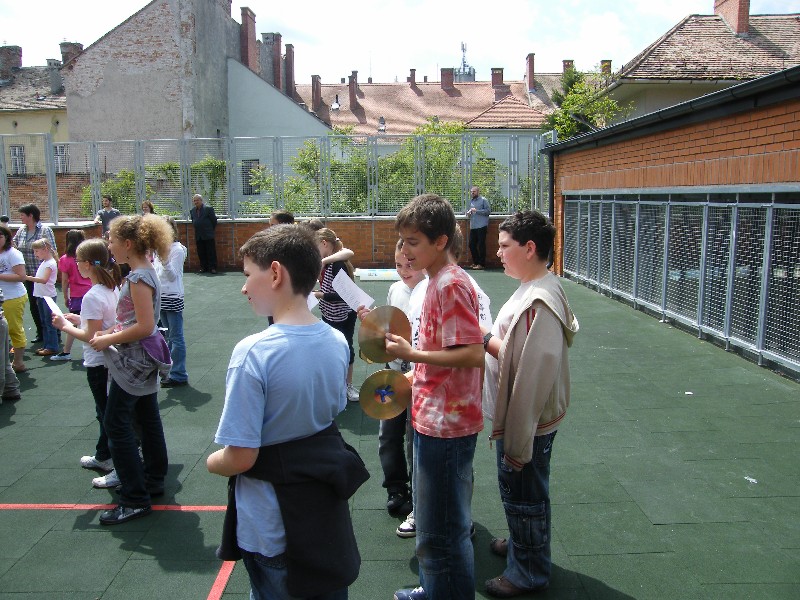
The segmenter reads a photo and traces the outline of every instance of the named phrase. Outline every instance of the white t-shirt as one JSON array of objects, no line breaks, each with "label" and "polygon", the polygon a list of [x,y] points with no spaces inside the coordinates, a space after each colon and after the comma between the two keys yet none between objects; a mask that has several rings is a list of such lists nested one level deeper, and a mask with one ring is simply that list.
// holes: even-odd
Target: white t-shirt
[{"label": "white t-shirt", "polygon": [[56,296],[55,282],[58,274],[57,262],[52,257],[43,261],[37,268],[36,277],[44,277],[46,269],[51,269],[46,283],[34,282],[33,293],[34,297],[48,297],[52,298]]},{"label": "white t-shirt", "polygon": [[[493,420],[495,412],[497,394],[499,383],[499,362],[487,352],[485,356],[485,367],[483,391],[483,413],[486,418]],[[534,282],[533,281],[522,283],[501,308],[491,329],[492,334],[502,340],[508,331],[521,299]]]},{"label": "white t-shirt", "polygon": [[[415,288],[410,288],[401,280],[393,283],[390,287],[387,296],[387,304],[400,309],[407,317],[409,314],[411,294]],[[388,363],[393,370],[402,370],[403,359],[396,359]]]},{"label": "white t-shirt", "polygon": [[[88,320],[102,320],[102,330],[110,329],[115,324],[116,308],[119,293],[117,289],[112,290],[101,284],[94,284],[83,297],[81,308],[81,329],[88,330]],[[88,367],[101,366],[105,364],[103,353],[95,350],[87,343],[83,343],[83,350],[84,366]]]},{"label": "white t-shirt", "polygon": [[[9,274],[13,272],[13,267],[19,265],[25,265],[25,261],[21,252],[15,248],[11,247],[7,250],[0,253],[0,274]],[[26,288],[22,282],[0,281],[0,288],[3,292],[4,300],[9,300],[21,297],[27,294]]]}]

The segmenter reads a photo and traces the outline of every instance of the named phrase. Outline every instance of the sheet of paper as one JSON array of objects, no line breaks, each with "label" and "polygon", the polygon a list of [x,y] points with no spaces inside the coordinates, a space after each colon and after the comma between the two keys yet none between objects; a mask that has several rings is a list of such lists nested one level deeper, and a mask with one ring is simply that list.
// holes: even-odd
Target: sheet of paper
[{"label": "sheet of paper", "polygon": [[311,310],[318,305],[319,301],[316,297],[313,292],[307,297],[307,301],[308,309]]},{"label": "sheet of paper", "polygon": [[62,311],[51,297],[44,296],[44,299],[53,314],[60,316],[64,316]]},{"label": "sheet of paper", "polygon": [[334,289],[351,309],[357,310],[359,306],[371,307],[375,300],[367,294],[356,285],[354,281],[349,278],[345,270],[341,269],[337,274],[332,283]]}]

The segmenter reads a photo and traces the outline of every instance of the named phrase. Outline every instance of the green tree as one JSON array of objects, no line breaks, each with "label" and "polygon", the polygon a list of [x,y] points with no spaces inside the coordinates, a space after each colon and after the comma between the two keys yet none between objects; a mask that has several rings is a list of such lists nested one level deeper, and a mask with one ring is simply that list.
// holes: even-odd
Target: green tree
[{"label": "green tree", "polygon": [[545,120],[545,131],[555,130],[560,139],[566,139],[608,126],[615,117],[627,110],[603,92],[609,80],[595,71],[584,73],[569,68],[561,77],[561,89],[554,92],[552,98],[557,107]]}]

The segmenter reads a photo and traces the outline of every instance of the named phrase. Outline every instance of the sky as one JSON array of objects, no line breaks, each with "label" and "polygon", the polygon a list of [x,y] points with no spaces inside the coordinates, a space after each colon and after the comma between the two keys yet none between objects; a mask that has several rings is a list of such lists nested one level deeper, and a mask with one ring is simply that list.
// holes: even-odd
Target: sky
[{"label": "sky", "polygon": [[[535,72],[561,73],[563,59],[573,59],[578,70],[595,70],[602,59],[611,59],[614,72],[689,14],[713,14],[714,0],[503,0],[496,3],[479,0],[434,1],[428,0],[346,0],[339,2],[315,0],[242,0],[233,3],[232,18],[241,22],[241,6],[248,6],[256,15],[256,33],[281,32],[283,43],[294,44],[296,83],[310,83],[312,74],[320,75],[323,83],[335,83],[356,69],[360,83],[372,76],[375,82],[405,81],[411,67],[416,69],[417,82],[427,75],[430,81],[439,81],[441,67],[460,67],[462,59],[461,44],[466,44],[466,64],[475,67],[477,80],[490,80],[492,67],[503,67],[505,80],[522,80],[527,54],[535,52]],[[47,58],[60,58],[59,42],[81,42],[85,48],[147,4],[145,0],[31,0],[27,2],[0,0],[0,43],[21,46],[23,66],[45,66]],[[800,13],[800,0],[751,0],[750,14]]]}]

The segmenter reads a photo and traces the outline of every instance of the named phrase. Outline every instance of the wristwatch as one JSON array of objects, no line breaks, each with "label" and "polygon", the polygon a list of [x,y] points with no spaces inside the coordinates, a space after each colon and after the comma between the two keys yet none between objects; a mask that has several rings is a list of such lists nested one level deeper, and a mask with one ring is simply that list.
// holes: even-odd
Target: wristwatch
[{"label": "wristwatch", "polygon": [[485,350],[487,350],[489,341],[494,337],[492,333],[488,332],[484,335],[483,340],[483,345]]}]

